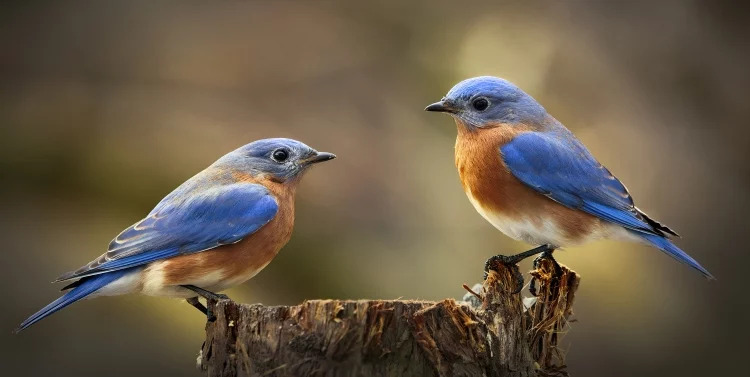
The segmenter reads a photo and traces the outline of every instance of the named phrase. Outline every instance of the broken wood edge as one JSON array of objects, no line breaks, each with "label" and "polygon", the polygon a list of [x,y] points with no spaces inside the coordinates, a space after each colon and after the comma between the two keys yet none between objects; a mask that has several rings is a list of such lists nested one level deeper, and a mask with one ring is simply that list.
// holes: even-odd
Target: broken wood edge
[{"label": "broken wood edge", "polygon": [[474,303],[449,299],[436,302],[407,300],[309,300],[295,306],[272,306],[240,304],[227,300],[209,302],[218,320],[206,323],[206,338],[198,358],[198,367],[209,376],[293,376],[338,375],[441,376],[464,375],[509,376],[567,376],[564,353],[559,346],[560,337],[568,331],[575,296],[581,276],[561,264],[562,274],[555,279],[553,262],[543,259],[531,275],[536,281],[538,296],[530,299],[511,293],[516,282],[514,272],[506,266],[496,266],[481,285],[480,299]]}]

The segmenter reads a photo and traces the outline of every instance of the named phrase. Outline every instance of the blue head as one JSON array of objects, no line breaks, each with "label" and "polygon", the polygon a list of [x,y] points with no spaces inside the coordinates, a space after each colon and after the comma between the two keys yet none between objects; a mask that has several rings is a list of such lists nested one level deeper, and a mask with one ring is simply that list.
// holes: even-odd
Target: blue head
[{"label": "blue head", "polygon": [[506,80],[490,76],[482,76],[465,80],[454,86],[442,100],[427,107],[425,111],[445,112],[469,126],[478,128],[491,126],[500,123],[513,125],[521,123],[533,126],[544,122],[546,115],[545,109],[532,97],[513,84]]},{"label": "blue head", "polygon": [[272,138],[252,142],[229,153],[217,161],[213,166],[225,169],[230,168],[233,172],[246,174],[255,177],[265,177],[276,182],[296,181],[312,164],[331,160],[337,157],[333,153],[319,152],[303,143],[295,140],[283,138]]}]

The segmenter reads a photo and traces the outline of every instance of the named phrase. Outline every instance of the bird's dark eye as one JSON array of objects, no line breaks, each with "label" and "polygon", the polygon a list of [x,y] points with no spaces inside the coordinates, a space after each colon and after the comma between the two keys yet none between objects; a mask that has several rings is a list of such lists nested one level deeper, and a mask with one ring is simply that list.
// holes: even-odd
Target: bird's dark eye
[{"label": "bird's dark eye", "polygon": [[472,103],[473,108],[478,111],[482,111],[486,110],[489,106],[489,101],[485,98],[480,98],[482,97],[475,99]]},{"label": "bird's dark eye", "polygon": [[278,149],[274,151],[273,150],[272,156],[271,156],[274,161],[279,162],[283,162],[287,160],[289,156],[289,152],[287,150],[283,149]]}]

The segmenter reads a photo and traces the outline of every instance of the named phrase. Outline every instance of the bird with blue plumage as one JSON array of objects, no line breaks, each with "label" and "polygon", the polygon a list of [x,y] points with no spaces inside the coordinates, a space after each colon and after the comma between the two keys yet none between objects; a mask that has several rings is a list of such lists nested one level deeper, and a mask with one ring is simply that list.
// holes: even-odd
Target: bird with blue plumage
[{"label": "bird with blue plumage", "polygon": [[63,288],[65,294],[25,320],[19,327],[20,331],[81,299],[137,293],[148,295],[183,298],[211,318],[211,312],[197,298],[215,299],[226,297],[216,293],[249,280],[264,268],[290,239],[294,222],[294,200],[300,178],[315,164],[333,159],[336,155],[318,151],[296,140],[279,138],[252,142],[227,154],[182,184],[162,199],[146,217],[124,230],[110,243],[106,253],[80,268],[60,276],[55,282],[76,280]]},{"label": "bird with blue plumage", "polygon": [[651,218],[635,206],[633,199],[623,183],[592,156],[586,147],[560,122],[549,114],[536,100],[511,82],[497,77],[483,76],[465,80],[455,85],[440,101],[425,107],[427,111],[447,113],[453,117],[457,126],[455,161],[464,190],[476,210],[491,224],[509,237],[538,246],[534,249],[512,256],[496,256],[488,260],[487,267],[496,262],[514,264],[523,258],[539,253],[553,260],[552,253],[557,248],[581,244],[600,239],[613,239],[645,243],[700,272],[706,278],[713,279],[712,275],[694,259],[675,245],[671,239],[679,236],[675,231]]}]

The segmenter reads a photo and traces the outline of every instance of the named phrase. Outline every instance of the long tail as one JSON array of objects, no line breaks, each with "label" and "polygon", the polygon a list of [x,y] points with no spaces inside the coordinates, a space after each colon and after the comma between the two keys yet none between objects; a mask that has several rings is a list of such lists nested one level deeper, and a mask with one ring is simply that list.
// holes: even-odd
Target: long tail
[{"label": "long tail", "polygon": [[126,274],[129,270],[121,270],[93,276],[82,279],[75,287],[25,320],[15,331],[17,333],[29,327],[37,322],[75,302],[80,300],[90,295],[110,283],[116,280]]},{"label": "long tail", "polygon": [[715,280],[714,276],[703,267],[695,260],[686,253],[680,249],[669,240],[663,237],[657,235],[643,234],[639,235],[646,240],[650,244],[682,263],[686,264],[699,272],[705,277],[710,280]]}]

